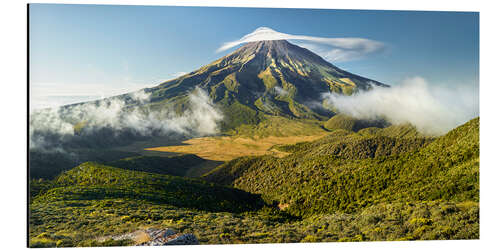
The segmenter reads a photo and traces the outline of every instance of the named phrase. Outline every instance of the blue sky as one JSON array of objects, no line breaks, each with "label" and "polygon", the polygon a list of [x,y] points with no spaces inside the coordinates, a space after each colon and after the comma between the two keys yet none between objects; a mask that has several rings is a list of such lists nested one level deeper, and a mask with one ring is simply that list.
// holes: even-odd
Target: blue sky
[{"label": "blue sky", "polygon": [[67,96],[108,96],[155,85],[167,79],[173,78],[178,72],[190,72],[236,49],[237,47],[217,53],[217,49],[227,42],[235,41],[261,27],[268,27],[278,32],[296,35],[330,38],[354,37],[367,39],[382,43],[385,49],[353,60],[333,61],[334,65],[357,74],[392,85],[398,84],[408,77],[420,76],[432,83],[449,85],[458,84],[479,84],[479,14],[471,12],[421,12],[289,9],[180,7],[152,6],[59,5],[47,4],[31,4],[30,9],[30,78],[32,98],[52,95]]}]

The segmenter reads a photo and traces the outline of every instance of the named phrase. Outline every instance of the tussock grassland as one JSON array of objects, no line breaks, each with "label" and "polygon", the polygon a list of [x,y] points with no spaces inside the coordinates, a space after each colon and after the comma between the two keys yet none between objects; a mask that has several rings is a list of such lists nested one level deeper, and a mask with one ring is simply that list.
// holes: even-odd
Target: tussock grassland
[{"label": "tussock grassland", "polygon": [[182,143],[187,145],[146,148],[146,150],[153,151],[168,152],[185,153],[194,154],[204,159],[218,161],[227,161],[244,156],[249,156],[272,155],[278,157],[282,157],[288,155],[289,153],[279,151],[271,148],[275,145],[286,144],[293,144],[301,142],[308,142],[316,140],[325,136],[329,133],[324,132],[315,135],[297,136],[288,136],[284,137],[270,136],[262,138],[256,138],[234,137],[227,136],[215,137],[204,137],[187,140]]}]

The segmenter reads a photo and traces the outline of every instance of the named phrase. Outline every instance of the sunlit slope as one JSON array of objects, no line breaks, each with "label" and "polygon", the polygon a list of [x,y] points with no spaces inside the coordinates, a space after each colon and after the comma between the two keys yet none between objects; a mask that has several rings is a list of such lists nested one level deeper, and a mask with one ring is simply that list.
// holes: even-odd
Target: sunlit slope
[{"label": "sunlit slope", "polygon": [[363,138],[349,132],[340,130],[336,136],[326,137],[315,142],[301,144],[290,148],[293,154],[281,159],[270,156],[238,158],[217,168],[205,176],[207,180],[227,184],[254,193],[260,193],[269,202],[276,201],[285,206],[290,213],[298,215],[308,215],[340,211],[351,212],[382,202],[446,200],[453,201],[479,201],[479,118],[476,118],[429,143],[428,139],[402,139],[379,136]]},{"label": "sunlit slope", "polygon": [[308,50],[292,44],[284,40],[264,41],[248,43],[232,53],[196,70],[178,78],[165,82],[158,86],[146,90],[152,97],[150,105],[153,108],[162,108],[166,105],[180,111],[184,108],[187,93],[196,87],[200,87],[208,92],[211,98],[223,111],[225,118],[223,124],[223,129],[233,129],[242,124],[256,124],[267,118],[262,115],[281,116],[289,118],[326,119],[334,113],[321,108],[321,94],[327,92],[334,92],[348,95],[359,90],[367,90],[375,86],[387,86],[382,83],[349,73],[334,66],[317,55]]},{"label": "sunlit slope", "polygon": [[146,150],[154,151],[183,153],[194,154],[204,159],[216,161],[227,161],[238,157],[247,156],[273,155],[277,157],[282,157],[289,154],[280,150],[276,150],[274,146],[282,144],[287,144],[310,141],[320,138],[327,134],[324,132],[313,135],[293,136],[271,136],[259,138],[255,138],[231,136],[195,138],[182,142],[187,145],[175,146],[171,146],[148,148]]}]

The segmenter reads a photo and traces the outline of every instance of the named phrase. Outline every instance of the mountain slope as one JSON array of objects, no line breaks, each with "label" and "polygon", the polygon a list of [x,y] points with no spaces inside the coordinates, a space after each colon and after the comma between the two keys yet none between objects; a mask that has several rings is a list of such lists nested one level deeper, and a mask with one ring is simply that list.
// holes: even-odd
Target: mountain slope
[{"label": "mountain slope", "polygon": [[348,95],[359,90],[367,90],[375,86],[388,86],[378,82],[341,70],[312,52],[283,40],[267,41],[251,42],[241,47],[232,53],[217,60],[195,71],[175,79],[165,82],[158,86],[145,90],[152,95],[152,106],[160,106],[168,102],[178,110],[182,110],[185,95],[196,87],[206,90],[215,103],[221,106],[226,117],[225,126],[233,128],[243,123],[250,124],[258,123],[262,114],[283,116],[293,118],[301,118],[324,119],[331,116],[331,112],[321,108],[321,94],[330,91]]}]

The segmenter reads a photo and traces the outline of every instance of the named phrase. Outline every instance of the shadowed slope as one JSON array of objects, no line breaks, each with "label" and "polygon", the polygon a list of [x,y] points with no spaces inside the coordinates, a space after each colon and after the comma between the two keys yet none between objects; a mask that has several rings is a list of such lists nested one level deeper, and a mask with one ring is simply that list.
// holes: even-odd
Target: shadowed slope
[{"label": "shadowed slope", "polygon": [[210,211],[223,211],[240,212],[258,209],[264,205],[259,196],[247,193],[243,191],[231,188],[218,186],[193,179],[135,171],[121,169],[88,162],[63,173],[53,181],[53,187],[35,197],[33,202],[51,202],[60,201],[83,200],[126,199],[142,200],[162,204],[167,204],[179,207],[193,208]]}]

